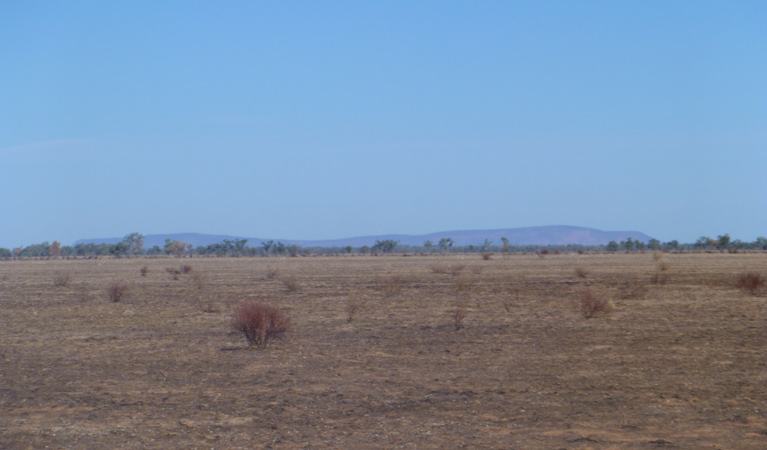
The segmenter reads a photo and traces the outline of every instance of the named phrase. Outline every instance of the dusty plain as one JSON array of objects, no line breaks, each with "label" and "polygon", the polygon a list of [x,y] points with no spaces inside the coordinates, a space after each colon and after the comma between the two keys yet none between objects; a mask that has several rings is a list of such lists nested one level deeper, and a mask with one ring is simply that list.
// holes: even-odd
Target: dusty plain
[{"label": "dusty plain", "polygon": [[[767,253],[494,255],[486,261],[480,255],[307,257],[0,261],[0,449],[549,449],[767,449],[767,295],[744,292],[734,286],[737,275],[751,270],[767,275]],[[253,299],[284,307],[295,329],[285,338],[262,349],[248,348],[244,337],[229,326],[234,305]],[[582,289],[591,289],[612,299],[615,309],[586,320],[573,304]],[[109,301],[106,287],[115,280],[128,284],[129,292],[118,302]],[[462,330],[455,326],[457,305],[466,308]],[[176,275],[166,269],[190,265],[189,273]],[[350,323],[349,308],[360,307]]]}]

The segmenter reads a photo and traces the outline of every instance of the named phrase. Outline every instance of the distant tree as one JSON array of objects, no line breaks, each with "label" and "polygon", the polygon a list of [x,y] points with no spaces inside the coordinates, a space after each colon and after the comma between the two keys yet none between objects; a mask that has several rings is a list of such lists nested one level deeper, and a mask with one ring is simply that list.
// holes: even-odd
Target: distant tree
[{"label": "distant tree", "polygon": [[621,243],[627,252],[631,252],[635,247],[635,243],[630,236],[625,241]]},{"label": "distant tree", "polygon": [[8,258],[13,256],[13,255],[12,251],[6,248],[0,248],[0,257],[4,258]]},{"label": "distant tree", "polygon": [[723,234],[725,235],[720,235],[717,237],[718,245],[717,243],[717,248],[722,249],[727,249],[730,245],[731,240],[729,234]]},{"label": "distant tree", "polygon": [[679,249],[680,245],[678,241],[677,240],[673,240],[663,244],[662,247],[665,249],[671,250],[675,250]]},{"label": "distant tree", "polygon": [[344,249],[347,254],[351,254],[353,251],[353,247],[351,245],[347,245],[349,246],[344,247]]},{"label": "distant tree", "polygon": [[49,255],[54,258],[59,258],[61,254],[61,245],[58,241],[54,241],[50,246],[49,251]]},{"label": "distant tree", "polygon": [[143,249],[145,241],[143,234],[136,232],[126,235],[122,241],[127,248],[127,251],[131,254],[136,255],[140,253]]},{"label": "distant tree", "polygon": [[509,240],[505,237],[501,237],[502,245],[502,250],[503,252],[507,252],[509,248]]},{"label": "distant tree", "polygon": [[652,240],[648,241],[648,245],[647,245],[650,250],[658,250],[661,248],[661,244],[659,240],[655,239],[650,239]]},{"label": "distant tree", "polygon": [[280,241],[279,240],[275,246],[274,246],[276,251],[278,255],[283,255],[287,252],[287,248],[286,244],[285,244]]},{"label": "distant tree", "polygon": [[703,249],[712,247],[715,241],[709,237],[705,236],[701,236],[694,244],[693,247],[699,249]]},{"label": "distant tree", "polygon": [[426,250],[426,251],[430,253],[433,246],[433,241],[429,240],[428,240],[424,242],[424,246]]},{"label": "distant tree", "polygon": [[359,248],[360,254],[368,254],[370,251],[370,247],[366,245],[364,245]]},{"label": "distant tree", "polygon": [[377,240],[373,248],[375,250],[379,250],[383,253],[389,253],[393,252],[400,241],[390,240]]},{"label": "distant tree", "polygon": [[19,252],[19,256],[24,257],[45,257],[49,256],[50,246],[50,242],[46,241],[40,244],[35,244],[25,247]]},{"label": "distant tree", "polygon": [[764,237],[760,236],[755,240],[754,245],[757,249],[766,250],[767,250],[767,237]]},{"label": "distant tree", "polygon": [[23,247],[19,246],[21,247],[13,248],[13,251],[12,249],[14,259],[20,257],[23,250]]},{"label": "distant tree", "polygon": [[274,245],[274,240],[269,240],[271,241],[262,242],[261,245],[264,250],[266,254],[266,256],[269,256]]},{"label": "distant tree", "polygon": [[640,241],[636,241],[635,244],[636,249],[640,251],[641,251],[645,250],[647,246],[644,242]]},{"label": "distant tree", "polygon": [[438,245],[443,251],[443,253],[447,253],[448,249],[452,247],[454,244],[454,240],[453,242],[452,238],[447,237],[449,238],[441,238]]},{"label": "distant tree", "polygon": [[223,239],[223,246],[228,254],[231,254],[237,256],[241,256],[245,249],[248,239],[233,239],[235,240]]},{"label": "distant tree", "polygon": [[296,256],[299,254],[300,248],[299,246],[295,244],[291,244],[286,247],[287,253],[291,255],[292,256]]},{"label": "distant tree", "polygon": [[610,252],[617,252],[619,249],[619,245],[616,241],[612,240],[607,245],[606,250]]},{"label": "distant tree", "polygon": [[183,256],[187,249],[190,245],[184,242],[179,241],[175,240],[166,239],[165,244],[165,252],[169,255],[179,258]]},{"label": "distant tree", "polygon": [[492,244],[492,243],[493,242],[486,238],[484,241],[484,243],[482,245],[482,250],[483,252],[487,252]]}]

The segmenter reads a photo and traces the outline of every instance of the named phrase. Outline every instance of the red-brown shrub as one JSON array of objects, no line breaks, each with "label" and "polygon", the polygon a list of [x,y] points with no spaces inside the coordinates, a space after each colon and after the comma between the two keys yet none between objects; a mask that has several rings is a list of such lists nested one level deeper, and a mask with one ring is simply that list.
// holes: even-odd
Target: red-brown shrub
[{"label": "red-brown shrub", "polygon": [[258,347],[265,347],[271,340],[282,338],[284,334],[290,330],[291,326],[289,318],[278,308],[270,305],[254,302],[246,302],[237,306],[234,311],[231,322],[232,327],[236,330],[242,332],[250,345]]},{"label": "red-brown shrub", "polygon": [[607,297],[601,293],[590,288],[586,288],[578,291],[576,298],[576,305],[585,318],[591,318],[596,314],[602,312],[606,313],[611,311],[614,307],[613,302]]}]

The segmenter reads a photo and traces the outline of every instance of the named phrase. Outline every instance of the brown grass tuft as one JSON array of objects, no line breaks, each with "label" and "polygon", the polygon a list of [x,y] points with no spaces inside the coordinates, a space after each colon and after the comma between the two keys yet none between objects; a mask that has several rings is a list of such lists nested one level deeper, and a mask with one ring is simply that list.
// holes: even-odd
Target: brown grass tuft
[{"label": "brown grass tuft", "polygon": [[189,265],[182,265],[180,268],[180,269],[183,274],[187,274],[193,270],[193,268]]},{"label": "brown grass tuft", "polygon": [[118,302],[126,295],[129,290],[127,284],[117,281],[112,281],[107,288],[107,292],[109,299],[113,302]]},{"label": "brown grass tuft", "polygon": [[382,293],[383,297],[388,299],[396,296],[402,293],[404,286],[404,282],[400,276],[392,276],[387,278],[379,280],[375,288],[378,292]]},{"label": "brown grass tuft", "polygon": [[590,288],[585,288],[577,292],[576,297],[576,305],[577,307],[585,318],[590,318],[599,313],[608,313],[615,307],[612,301],[602,293]]},{"label": "brown grass tuft", "polygon": [[279,279],[283,284],[289,292],[297,292],[300,287],[300,283],[297,276],[293,275],[288,275],[280,278]]},{"label": "brown grass tuft", "polygon": [[140,272],[141,276],[146,277],[149,269],[147,265],[145,265],[141,267]]},{"label": "brown grass tuft", "polygon": [[762,274],[755,272],[748,272],[739,275],[736,279],[735,283],[736,287],[753,295],[758,295],[764,289],[767,284],[767,281]]},{"label": "brown grass tuft", "polygon": [[362,305],[360,300],[354,297],[350,296],[348,300],[345,309],[346,314],[347,312],[347,323],[351,323],[362,308]]},{"label": "brown grass tuft", "polygon": [[467,313],[468,302],[465,300],[458,300],[453,314],[454,324],[456,330],[460,330],[464,328],[464,321],[466,317]]},{"label": "brown grass tuft", "polygon": [[282,338],[284,334],[291,329],[291,324],[289,319],[280,309],[270,305],[254,302],[248,302],[239,304],[235,309],[231,321],[231,325],[234,329],[243,333],[250,346],[259,347],[266,347],[270,341]]},{"label": "brown grass tuft", "polygon": [[70,284],[71,280],[71,276],[69,273],[59,272],[54,275],[53,282],[54,287],[66,287]]},{"label": "brown grass tuft", "polygon": [[483,252],[485,253],[482,253],[482,259],[486,261],[491,260],[492,258],[492,253],[487,252]]},{"label": "brown grass tuft", "polygon": [[587,269],[583,267],[576,267],[574,270],[576,275],[580,278],[585,279],[587,278],[590,273],[591,272]]}]

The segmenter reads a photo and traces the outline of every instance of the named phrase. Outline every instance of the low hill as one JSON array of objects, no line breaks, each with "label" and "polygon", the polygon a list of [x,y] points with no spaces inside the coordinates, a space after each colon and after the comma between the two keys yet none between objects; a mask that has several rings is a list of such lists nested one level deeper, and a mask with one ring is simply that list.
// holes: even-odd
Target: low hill
[{"label": "low hill", "polygon": [[[397,240],[401,245],[420,246],[428,239],[436,244],[443,238],[452,238],[456,246],[473,245],[480,245],[487,239],[499,246],[503,237],[509,240],[510,245],[604,245],[613,240],[619,242],[630,238],[637,241],[646,242],[653,238],[639,231],[606,231],[590,228],[570,226],[543,226],[536,227],[483,230],[456,230],[417,235],[396,234],[356,237],[326,240],[303,240],[249,237],[192,233],[158,234],[145,236],[145,248],[156,246],[163,247],[166,239],[175,240],[189,243],[196,247],[219,243],[226,239],[248,239],[248,246],[254,247],[267,240],[280,241],[288,245],[294,244],[304,247],[343,247],[348,246],[359,247],[365,245],[372,246],[378,240]],[[98,244],[105,243],[112,244],[120,242],[122,238],[79,239],[75,244]]]}]

